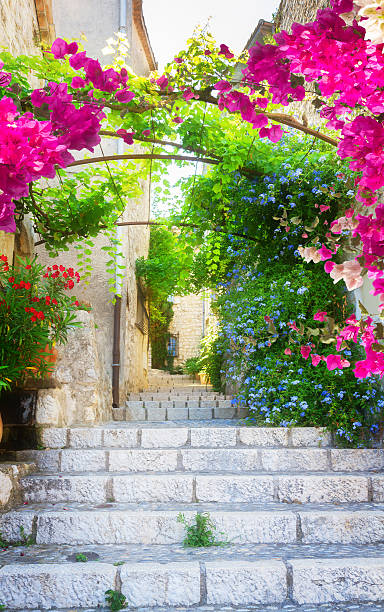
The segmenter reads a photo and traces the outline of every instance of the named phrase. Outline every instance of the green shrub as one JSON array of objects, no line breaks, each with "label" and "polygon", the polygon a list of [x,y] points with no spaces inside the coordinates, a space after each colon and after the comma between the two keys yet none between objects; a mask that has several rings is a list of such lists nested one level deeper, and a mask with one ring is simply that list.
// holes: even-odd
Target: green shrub
[{"label": "green shrub", "polygon": [[184,366],[184,372],[189,375],[193,377],[199,373],[201,369],[200,360],[201,359],[197,356],[193,357],[191,357],[186,360]]}]

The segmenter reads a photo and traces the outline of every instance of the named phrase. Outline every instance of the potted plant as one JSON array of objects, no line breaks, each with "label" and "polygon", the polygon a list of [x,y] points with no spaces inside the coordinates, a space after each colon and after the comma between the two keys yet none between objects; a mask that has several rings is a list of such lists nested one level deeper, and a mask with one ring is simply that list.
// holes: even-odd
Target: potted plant
[{"label": "potted plant", "polygon": [[68,330],[80,324],[76,320],[76,311],[80,308],[84,308],[70,293],[81,276],[71,268],[55,265],[46,268],[39,264],[36,257],[30,260],[18,258],[14,265],[9,265],[6,255],[0,255],[0,393],[16,386],[21,386],[26,378],[44,378],[52,372],[57,354],[56,343],[66,343]]},{"label": "potted plant", "polygon": [[192,357],[188,358],[185,362],[184,369],[186,373],[186,374],[190,375],[193,379],[198,379],[198,375],[201,369],[200,360],[198,356],[194,357]]}]

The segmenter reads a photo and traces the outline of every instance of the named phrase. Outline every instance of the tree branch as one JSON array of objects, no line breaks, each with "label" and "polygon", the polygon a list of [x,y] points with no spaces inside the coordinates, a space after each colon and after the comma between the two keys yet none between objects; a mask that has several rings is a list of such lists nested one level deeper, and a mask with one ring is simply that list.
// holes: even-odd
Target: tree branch
[{"label": "tree branch", "polygon": [[184,161],[199,162],[216,165],[220,163],[219,159],[214,159],[202,157],[200,158],[193,156],[186,156],[174,154],[119,154],[115,155],[103,156],[79,160],[77,160],[69,164],[66,168],[94,163],[98,163],[107,161],[111,161],[129,159],[144,159],[167,160],[179,160]]},{"label": "tree branch", "polygon": [[[178,143],[171,141],[162,140],[160,139],[143,137],[135,135],[132,139],[142,142],[144,142],[166,146],[172,146],[181,150],[189,151],[194,152],[201,155],[208,155],[213,158],[220,160],[222,159],[218,156],[210,151],[206,151],[202,148],[189,146]],[[98,133],[101,135],[119,138],[123,138],[124,137],[113,131],[107,130],[102,130]]]},{"label": "tree branch", "polygon": [[[126,222],[118,222],[114,225],[119,226],[162,226],[169,227],[169,224],[160,222],[152,221],[128,221]],[[258,242],[256,239],[248,235],[237,232],[233,232],[232,230],[229,232],[225,230],[218,226],[214,227],[211,227],[210,230],[215,232],[227,234],[229,233],[235,236],[240,237],[253,242]],[[179,227],[188,227],[200,229],[201,225],[193,224],[182,222],[178,223],[174,222],[172,226]],[[47,240],[41,240],[34,243],[35,247],[44,244]],[[63,235],[67,237],[74,234],[75,232],[70,233],[64,233]],[[104,225],[99,225],[99,230],[104,229],[107,227]]]}]

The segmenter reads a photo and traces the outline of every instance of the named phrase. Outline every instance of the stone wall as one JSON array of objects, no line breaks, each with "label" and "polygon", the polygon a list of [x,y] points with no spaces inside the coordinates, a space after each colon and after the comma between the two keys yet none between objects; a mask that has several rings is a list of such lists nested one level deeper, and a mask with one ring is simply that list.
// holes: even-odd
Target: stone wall
[{"label": "stone wall", "polygon": [[0,463],[0,512],[5,511],[16,505],[21,503],[22,499],[22,493],[20,483],[20,479],[35,470],[35,465],[27,463],[17,463],[8,462],[4,463]]},{"label": "stone wall", "polygon": [[[81,382],[72,366],[72,360],[76,363],[75,343],[72,338],[66,347],[60,349],[61,371],[65,371],[67,378],[74,376],[75,385],[69,394],[69,385],[57,391],[56,395],[63,404],[60,418],[69,423],[110,418],[112,405],[111,390],[114,306],[112,302],[113,295],[108,291],[110,277],[106,270],[106,262],[111,257],[102,249],[107,240],[101,236],[94,240],[95,246],[91,257],[93,270],[90,284],[76,289],[75,295],[92,306],[92,315],[83,334],[88,333],[88,345],[92,348],[95,337],[95,348],[89,357],[94,361],[89,366],[97,375],[97,385],[85,378],[84,392],[81,391]],[[120,400],[124,402],[127,391],[147,387],[147,337],[136,327],[137,309],[137,291],[135,271],[135,262],[138,257],[148,255],[149,231],[145,226],[122,227],[120,234],[122,246],[123,262],[126,267],[126,279],[122,286],[121,337]],[[76,0],[53,0],[53,16],[57,35],[68,39],[86,37],[82,42],[88,53],[104,64],[111,62],[111,56],[102,54],[102,50],[106,45],[106,40],[119,30],[119,0],[85,0],[80,3]],[[130,63],[136,73],[143,76],[148,74],[150,68],[137,33],[133,34],[132,11],[132,1],[127,0],[127,21],[125,29],[131,51]],[[148,219],[149,205],[148,183],[141,181],[142,197],[127,200],[127,207],[122,217],[122,222]],[[57,414],[57,410],[52,407],[52,392],[47,390],[45,399],[40,392],[42,403],[51,405],[50,409],[42,408],[39,422],[47,423],[48,413]],[[76,267],[76,249],[72,248],[58,259],[63,265]],[[105,154],[117,154],[118,142],[114,139],[103,139],[102,147]],[[39,259],[50,265],[56,262],[47,256],[44,247],[39,247]],[[120,141],[121,153],[125,148]],[[95,154],[99,155],[101,150],[96,150]]]},{"label": "stone wall", "polygon": [[174,312],[174,316],[170,326],[170,334],[178,336],[178,355],[174,362],[174,366],[183,364],[188,358],[197,356],[199,352],[200,344],[202,338],[206,333],[212,317],[210,305],[211,301],[210,296],[204,293],[175,297],[173,305]]},{"label": "stone wall", "polygon": [[278,29],[285,30],[289,30],[294,22],[302,23],[303,24],[314,20],[316,13],[319,8],[323,8],[329,5],[328,0],[282,0],[279,6],[275,19],[275,24]]},{"label": "stone wall", "polygon": [[48,425],[61,427],[79,423],[93,423],[100,422],[110,419],[109,404],[106,400],[109,396],[110,391],[101,366],[96,338],[96,333],[93,312],[79,311],[77,318],[81,326],[69,331],[67,344],[59,348],[59,352],[57,364],[53,377],[54,388],[39,390],[36,409],[36,423],[40,425]]}]

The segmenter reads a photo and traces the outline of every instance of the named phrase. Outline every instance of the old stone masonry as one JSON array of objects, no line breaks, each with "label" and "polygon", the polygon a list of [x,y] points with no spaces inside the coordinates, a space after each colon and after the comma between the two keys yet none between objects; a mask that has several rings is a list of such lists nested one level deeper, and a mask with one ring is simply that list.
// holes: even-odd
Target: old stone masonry
[{"label": "old stone masonry", "polygon": [[[115,409],[115,421],[96,427],[46,428],[43,433],[44,450],[19,451],[17,459],[24,463],[33,461],[39,472],[25,473],[20,479],[24,503],[0,517],[3,550],[0,554],[0,603],[7,610],[79,610],[108,609],[105,592],[110,590],[117,601],[122,592],[129,610],[222,610],[383,611],[384,607],[384,450],[350,450],[333,448],[330,434],[314,428],[255,428],[242,426],[229,400],[182,378],[162,377],[152,390],[129,398],[124,409]],[[229,544],[207,548],[184,548],[185,527],[176,519],[181,511],[188,520],[200,513],[209,512],[219,534]],[[5,540],[17,544],[6,548]]]}]

